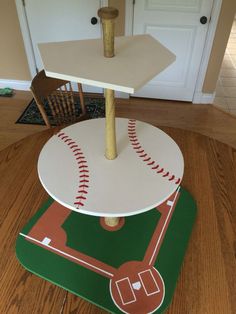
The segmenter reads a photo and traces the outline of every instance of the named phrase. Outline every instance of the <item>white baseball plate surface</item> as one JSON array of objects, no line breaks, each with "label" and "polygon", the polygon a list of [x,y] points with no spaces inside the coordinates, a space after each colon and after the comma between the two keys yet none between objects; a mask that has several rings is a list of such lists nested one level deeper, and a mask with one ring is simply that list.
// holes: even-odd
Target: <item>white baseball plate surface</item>
[{"label": "white baseball plate surface", "polygon": [[137,214],[151,209],[165,201],[177,188],[182,180],[184,165],[183,156],[177,144],[165,133],[159,129],[149,124],[135,120],[116,118],[116,130],[118,157],[114,160],[107,160],[104,155],[105,149],[105,119],[101,118],[77,123],[62,130],[48,141],[41,151],[38,162],[38,171],[40,180],[45,189],[56,201],[73,210],[90,215],[111,217],[116,216],[127,216]]}]

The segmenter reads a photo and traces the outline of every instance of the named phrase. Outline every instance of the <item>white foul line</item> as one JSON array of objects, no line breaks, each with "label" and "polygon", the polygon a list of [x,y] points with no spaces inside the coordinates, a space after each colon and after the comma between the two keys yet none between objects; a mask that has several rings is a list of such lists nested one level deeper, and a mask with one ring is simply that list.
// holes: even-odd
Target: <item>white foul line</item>
[{"label": "white foul line", "polygon": [[166,219],[162,229],[159,237],[154,250],[153,253],[153,254],[149,262],[149,265],[153,264],[152,263],[153,257],[154,259],[155,253],[156,251],[160,241],[166,225],[169,217],[171,213],[173,210],[175,203],[176,198],[178,194],[180,187],[178,187],[178,190],[177,188],[175,196],[173,202],[173,203],[169,212]]},{"label": "white foul line", "polygon": [[71,258],[79,262],[99,271],[112,277],[114,276],[113,274],[99,268],[93,265],[88,263],[83,260],[77,258],[56,248],[55,248],[50,245],[46,245],[40,241],[22,233],[18,233],[22,236],[26,237],[28,239],[45,246],[50,248],[56,252],[61,253],[61,254]]}]

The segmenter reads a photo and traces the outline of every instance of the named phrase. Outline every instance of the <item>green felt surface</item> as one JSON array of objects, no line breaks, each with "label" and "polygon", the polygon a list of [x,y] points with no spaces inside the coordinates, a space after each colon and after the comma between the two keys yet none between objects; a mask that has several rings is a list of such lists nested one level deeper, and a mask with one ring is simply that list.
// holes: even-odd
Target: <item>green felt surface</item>
[{"label": "green felt surface", "polygon": [[[85,254],[93,257],[115,268],[117,268],[126,262],[134,260],[138,261],[142,261],[147,247],[161,215],[156,208],[145,213],[125,218],[125,224],[120,230],[112,232],[107,231],[102,228],[99,222],[99,218],[71,212],[71,213],[62,226],[67,235],[67,246]],[[21,264],[27,269],[37,275],[44,278],[61,287],[113,313],[122,313],[116,306],[112,300],[109,290],[109,279],[50,251],[26,240],[23,236],[19,235],[16,244],[16,254]],[[169,305],[171,301],[177,281],[195,218],[197,209],[195,202],[189,193],[181,187],[180,195],[163,242],[154,265],[161,275],[165,284],[165,297],[163,303],[155,313],[162,313]],[[22,234],[27,234],[41,216],[54,201],[49,199],[22,230]]]},{"label": "green felt surface", "polygon": [[[68,246],[88,255],[91,255],[97,259],[116,268],[131,259],[130,251],[132,254],[132,260],[142,260],[145,252],[145,248],[147,247],[160,217],[160,213],[155,210],[151,210],[145,214],[145,221],[148,221],[148,229],[142,218],[144,215],[138,215],[126,217],[124,227],[115,232],[111,232],[104,229],[101,226],[98,219],[91,216],[83,215],[81,214],[78,220],[78,213],[72,212],[69,217],[63,225],[63,229],[67,232],[67,244]],[[80,231],[83,237],[75,237],[73,233],[70,232],[71,229]],[[110,247],[115,248],[112,252],[106,249]],[[134,250],[133,246],[137,243],[137,238],[139,244]],[[94,242],[94,238],[96,238],[96,245]]]}]

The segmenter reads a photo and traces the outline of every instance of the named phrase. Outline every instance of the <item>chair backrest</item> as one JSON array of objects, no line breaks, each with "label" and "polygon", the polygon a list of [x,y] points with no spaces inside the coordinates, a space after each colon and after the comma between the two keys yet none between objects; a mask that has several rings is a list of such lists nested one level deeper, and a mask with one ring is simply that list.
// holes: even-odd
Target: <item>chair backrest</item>
[{"label": "chair backrest", "polygon": [[75,93],[72,88],[71,82],[54,78],[48,77],[45,74],[44,69],[36,75],[32,81],[30,88],[42,116],[47,126],[52,126],[48,118],[48,114],[45,109],[46,102],[47,103],[53,117],[55,125],[61,125],[75,122],[81,116],[85,114],[85,109],[83,99],[82,88],[81,84],[78,84],[78,87],[82,113],[79,117],[77,114],[76,116],[75,101]]}]

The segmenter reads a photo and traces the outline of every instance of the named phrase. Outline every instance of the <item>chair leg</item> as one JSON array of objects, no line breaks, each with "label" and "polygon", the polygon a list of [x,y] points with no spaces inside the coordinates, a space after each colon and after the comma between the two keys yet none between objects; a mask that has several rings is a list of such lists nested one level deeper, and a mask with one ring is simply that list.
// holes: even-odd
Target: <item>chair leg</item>
[{"label": "chair leg", "polygon": [[82,86],[79,82],[78,84],[78,88],[80,100],[81,108],[83,116],[84,115],[86,114],[86,110],[84,100],[84,98]]},{"label": "chair leg", "polygon": [[45,111],[39,99],[38,98],[35,94],[33,88],[31,88],[31,91],[32,93],[38,108],[41,114],[46,125],[46,126],[50,128],[51,126],[49,120]]}]

